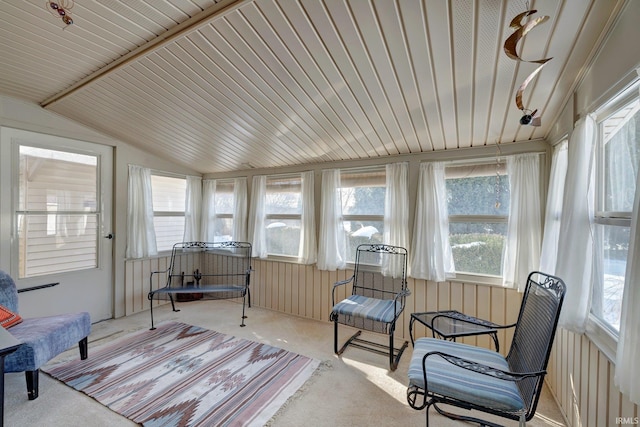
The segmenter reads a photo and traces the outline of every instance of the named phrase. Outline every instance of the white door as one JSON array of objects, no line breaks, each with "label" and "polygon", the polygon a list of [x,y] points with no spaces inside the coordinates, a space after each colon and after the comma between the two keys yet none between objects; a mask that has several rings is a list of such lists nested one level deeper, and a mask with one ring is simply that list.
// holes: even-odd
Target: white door
[{"label": "white door", "polygon": [[[2,240],[2,268],[8,268],[18,287],[20,314],[27,317],[51,315],[69,312],[89,311],[93,322],[111,318],[113,313],[112,250],[111,208],[112,202],[112,147],[32,132],[2,128],[2,191],[1,195],[3,220],[0,229]],[[5,173],[9,162],[11,174]],[[9,179],[12,186],[4,185]],[[11,221],[4,221],[10,215]]]}]

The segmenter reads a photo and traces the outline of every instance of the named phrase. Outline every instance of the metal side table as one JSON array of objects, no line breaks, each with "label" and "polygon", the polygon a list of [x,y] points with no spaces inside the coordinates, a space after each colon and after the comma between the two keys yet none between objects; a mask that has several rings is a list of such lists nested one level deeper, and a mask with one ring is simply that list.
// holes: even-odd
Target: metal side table
[{"label": "metal side table", "polygon": [[432,331],[432,336],[452,341],[455,341],[458,337],[475,336],[487,334],[493,339],[497,353],[499,350],[499,343],[497,335],[497,330],[506,327],[488,321],[469,316],[454,310],[448,311],[440,311],[412,313],[410,318],[409,329],[412,344],[414,343],[413,330],[413,324],[417,321]]}]

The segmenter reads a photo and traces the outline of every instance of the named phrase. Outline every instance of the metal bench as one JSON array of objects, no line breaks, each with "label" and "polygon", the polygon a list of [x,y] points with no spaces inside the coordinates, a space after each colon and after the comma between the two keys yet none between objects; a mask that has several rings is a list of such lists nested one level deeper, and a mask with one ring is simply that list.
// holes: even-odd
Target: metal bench
[{"label": "metal bench", "polygon": [[[197,242],[179,242],[173,245],[169,266],[166,270],[152,272],[150,276],[150,290],[148,297],[151,303],[151,330],[155,329],[154,324],[153,312],[154,300],[167,300],[171,301],[173,311],[177,311],[175,303],[207,299],[219,299],[242,298],[242,316],[241,327],[245,326],[245,308],[246,302],[251,308],[250,292],[249,288],[251,268],[251,244],[246,242],[229,241],[223,242]],[[154,289],[154,276],[158,274],[163,274],[167,277],[164,286]]]}]

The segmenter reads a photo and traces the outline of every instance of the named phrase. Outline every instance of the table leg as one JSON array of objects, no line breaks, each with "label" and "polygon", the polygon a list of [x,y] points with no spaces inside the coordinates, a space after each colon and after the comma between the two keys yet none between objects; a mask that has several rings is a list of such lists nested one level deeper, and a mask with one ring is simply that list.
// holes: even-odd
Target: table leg
[{"label": "table leg", "polygon": [[413,324],[415,320],[415,319],[412,315],[410,319],[409,330],[410,335],[412,346],[412,347],[414,346],[413,329]]}]

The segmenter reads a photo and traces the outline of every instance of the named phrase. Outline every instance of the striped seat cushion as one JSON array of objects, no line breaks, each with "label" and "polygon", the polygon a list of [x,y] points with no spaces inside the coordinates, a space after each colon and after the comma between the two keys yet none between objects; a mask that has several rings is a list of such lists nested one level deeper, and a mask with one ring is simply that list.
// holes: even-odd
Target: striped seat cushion
[{"label": "striped seat cushion", "polygon": [[[525,405],[515,382],[500,379],[468,370],[452,364],[437,355],[427,357],[426,369],[429,392],[476,404],[480,406],[516,413],[524,411]],[[420,338],[415,343],[413,353],[408,372],[410,386],[416,386],[424,390],[422,362],[424,355],[429,352],[438,351],[509,372],[508,364],[502,355],[494,351],[484,348],[432,338]]]},{"label": "striped seat cushion", "polygon": [[387,323],[393,322],[396,313],[400,313],[401,308],[401,304],[393,300],[384,300],[357,295],[351,295],[334,306],[332,311],[336,314],[348,316],[353,316],[372,320]]}]

